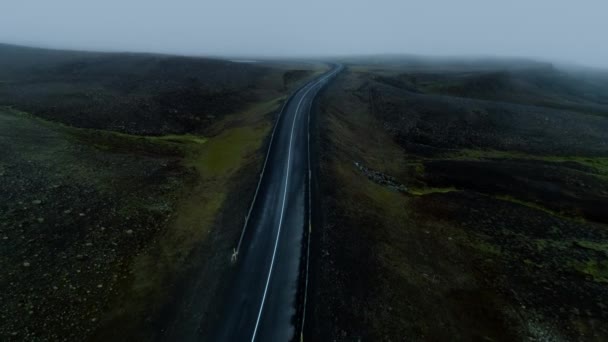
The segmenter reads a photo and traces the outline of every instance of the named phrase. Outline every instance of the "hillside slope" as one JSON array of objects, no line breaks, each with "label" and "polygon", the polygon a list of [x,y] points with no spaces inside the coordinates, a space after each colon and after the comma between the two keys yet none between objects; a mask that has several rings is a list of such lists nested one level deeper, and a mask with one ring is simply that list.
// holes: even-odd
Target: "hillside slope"
[{"label": "hillside slope", "polygon": [[608,89],[608,78],[595,76],[591,87],[586,74],[570,74],[541,65],[533,68],[489,68],[485,65],[426,65],[363,63],[350,66],[329,88],[318,104],[320,153],[319,188],[321,226],[313,228],[317,243],[312,286],[314,314],[309,327],[310,333],[322,340],[399,340],[422,341],[605,340],[608,336],[605,322],[608,318],[608,242],[608,122],[605,99]]},{"label": "hillside slope", "polygon": [[241,110],[254,103],[267,101],[278,96],[289,85],[285,76],[294,75],[293,71],[300,71],[298,78],[310,76],[310,70],[305,66],[258,63],[238,63],[225,60],[147,54],[58,51],[0,45],[0,105],[12,106],[44,118],[78,127],[108,129],[125,133],[156,135],[176,133],[192,133],[207,134],[206,129],[227,114]]},{"label": "hillside slope", "polygon": [[278,111],[291,90],[325,67],[320,65],[284,63],[242,64],[219,60],[136,54],[112,54],[62,51],[0,46],[0,137],[0,268],[0,341],[158,340],[179,316],[180,305],[192,305],[188,293],[197,292],[198,325],[216,312],[212,302],[230,271],[230,254],[237,240],[259,175],[269,138]]}]

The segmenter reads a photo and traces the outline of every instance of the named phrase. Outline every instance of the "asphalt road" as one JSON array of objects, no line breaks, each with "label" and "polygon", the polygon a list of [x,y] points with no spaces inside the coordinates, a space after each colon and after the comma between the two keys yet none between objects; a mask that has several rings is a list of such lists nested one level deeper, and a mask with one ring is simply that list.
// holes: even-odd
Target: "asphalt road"
[{"label": "asphalt road", "polygon": [[243,235],[239,244],[238,256],[235,262],[236,274],[227,291],[224,302],[218,309],[221,315],[211,339],[215,341],[289,341],[300,332],[295,332],[296,298],[301,267],[303,234],[308,217],[306,199],[309,171],[308,148],[309,117],[312,102],[318,92],[343,67],[337,66],[299,89],[290,99],[283,109],[274,131],[262,176]]}]

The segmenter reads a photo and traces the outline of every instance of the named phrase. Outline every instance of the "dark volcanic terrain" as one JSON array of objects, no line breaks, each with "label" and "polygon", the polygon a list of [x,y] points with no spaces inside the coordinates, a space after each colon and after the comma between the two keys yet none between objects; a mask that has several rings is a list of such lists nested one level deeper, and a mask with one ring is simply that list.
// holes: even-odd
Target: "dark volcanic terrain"
[{"label": "dark volcanic terrain", "polygon": [[273,62],[243,63],[209,59],[140,54],[113,54],[46,50],[0,45],[0,264],[0,341],[158,340],[176,318],[175,306],[184,304],[193,279],[205,286],[196,310],[201,324],[216,310],[211,303],[230,268],[230,254],[239,237],[246,211],[253,195],[276,114],[289,92],[326,67],[318,65]]},{"label": "dark volcanic terrain", "polygon": [[307,329],[321,340],[502,340],[608,340],[608,168],[608,73],[558,69],[548,64],[525,61],[430,61],[397,59],[351,61],[348,69],[329,87],[318,104],[319,191],[321,224],[316,231],[317,256],[313,264],[313,317]]},{"label": "dark volcanic terrain", "polygon": [[207,133],[205,129],[225,115],[245,109],[248,105],[275,97],[299,80],[310,75],[312,71],[305,66],[262,63],[241,63],[224,60],[149,54],[77,52],[33,49],[0,44],[0,105],[10,105],[41,117],[79,127],[105,129],[134,134],[158,135],[172,133]]},{"label": "dark volcanic terrain", "polygon": [[[347,68],[328,86],[317,101],[312,133],[314,166],[311,268],[305,334],[315,340],[426,341],[481,340],[604,341],[608,339],[608,88],[608,72],[557,68],[550,64],[524,60],[454,60],[397,57],[347,59]],[[213,298],[231,275],[230,258],[255,188],[276,114],[290,92],[327,67],[313,64],[278,62],[239,63],[225,60],[141,54],[58,51],[0,45],[0,269],[0,341],[160,340],[180,321],[205,330],[217,313]]]}]

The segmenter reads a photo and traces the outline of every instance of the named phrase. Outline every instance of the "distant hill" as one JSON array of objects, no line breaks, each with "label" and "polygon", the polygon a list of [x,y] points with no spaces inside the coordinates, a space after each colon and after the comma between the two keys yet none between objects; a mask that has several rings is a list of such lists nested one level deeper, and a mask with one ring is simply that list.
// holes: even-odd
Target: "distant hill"
[{"label": "distant hill", "polygon": [[[155,134],[201,132],[212,120],[240,109],[259,98],[282,87],[281,77],[284,71],[252,63],[237,63],[225,60],[152,54],[87,52],[52,50],[0,44],[0,105],[12,106],[45,118],[80,127],[109,129],[124,132],[140,134]],[[274,83],[267,79],[277,79]]]},{"label": "distant hill", "polygon": [[516,70],[536,68],[548,68],[553,67],[551,63],[525,58],[510,58],[502,57],[498,58],[484,57],[450,57],[411,55],[397,54],[381,54],[379,55],[356,56],[343,58],[344,62],[349,64],[364,65],[368,67],[391,68],[396,68],[411,71],[417,70],[448,71],[478,71],[502,69]]}]

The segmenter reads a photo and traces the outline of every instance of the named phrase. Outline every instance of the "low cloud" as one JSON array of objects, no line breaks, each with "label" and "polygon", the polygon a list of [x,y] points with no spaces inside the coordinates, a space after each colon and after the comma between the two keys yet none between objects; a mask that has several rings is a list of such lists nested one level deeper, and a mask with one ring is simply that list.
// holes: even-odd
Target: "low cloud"
[{"label": "low cloud", "polygon": [[605,42],[608,23],[605,19],[608,3],[600,0],[577,2],[560,0],[512,1],[465,0],[459,1],[333,0],[290,1],[278,0],[240,1],[230,0],[133,1],[109,0],[92,2],[71,0],[40,1],[24,0],[3,3],[0,13],[0,42],[63,48],[121,51],[141,51],[204,55],[221,55],[290,56],[401,53],[456,56],[469,55],[531,57],[608,68],[608,47]]}]

